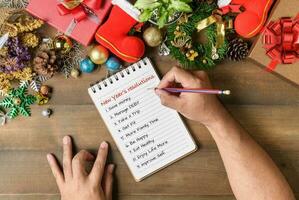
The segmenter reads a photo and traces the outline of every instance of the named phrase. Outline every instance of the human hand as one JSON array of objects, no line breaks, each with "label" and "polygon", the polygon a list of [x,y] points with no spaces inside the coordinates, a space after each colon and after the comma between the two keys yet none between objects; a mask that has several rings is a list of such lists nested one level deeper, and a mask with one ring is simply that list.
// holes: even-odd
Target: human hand
[{"label": "human hand", "polygon": [[178,67],[174,67],[165,75],[158,86],[156,90],[156,94],[160,97],[162,104],[166,106],[176,110],[186,117],[192,120],[200,122],[207,126],[216,122],[221,113],[225,112],[224,108],[215,95],[200,94],[188,93],[173,94],[161,89],[167,87],[176,87],[175,85],[179,84],[184,88],[196,88],[211,89],[212,87],[207,74],[203,71],[188,72]]},{"label": "human hand", "polygon": [[[61,200],[112,200],[112,193],[113,175],[114,165],[111,164],[106,167],[106,160],[108,152],[108,145],[106,142],[102,142],[98,151],[98,154],[96,158],[90,153],[86,150],[82,150],[77,154],[73,158],[72,147],[72,142],[70,136],[65,136],[63,139],[63,171],[61,170],[57,161],[54,155],[50,154],[47,155],[47,159],[51,168],[53,174],[56,180],[61,196]],[[85,168],[85,164],[90,161],[94,161],[94,165],[89,174],[87,172]]]}]

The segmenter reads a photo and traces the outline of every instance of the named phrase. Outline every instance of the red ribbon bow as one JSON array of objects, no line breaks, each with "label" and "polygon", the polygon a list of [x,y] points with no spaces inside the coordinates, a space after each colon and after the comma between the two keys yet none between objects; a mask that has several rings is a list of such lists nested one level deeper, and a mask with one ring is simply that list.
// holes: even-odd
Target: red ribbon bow
[{"label": "red ribbon bow", "polygon": [[57,5],[57,7],[59,14],[63,16],[63,15],[72,14],[77,22],[79,22],[87,17],[88,15],[85,8],[86,7],[92,10],[96,10],[100,9],[101,5],[101,0],[63,0],[63,2]]},{"label": "red ribbon bow", "polygon": [[267,70],[272,72],[278,64],[293,64],[299,60],[299,12],[298,15],[295,19],[287,18],[282,18],[275,22],[270,22],[264,31],[263,40],[264,48],[266,49],[266,53],[272,60],[270,64],[268,65]]}]

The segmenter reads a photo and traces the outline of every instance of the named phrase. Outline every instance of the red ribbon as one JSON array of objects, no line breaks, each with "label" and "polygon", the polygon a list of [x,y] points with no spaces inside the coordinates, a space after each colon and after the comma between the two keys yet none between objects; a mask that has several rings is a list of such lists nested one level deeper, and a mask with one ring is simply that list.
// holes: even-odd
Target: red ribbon
[{"label": "red ribbon", "polygon": [[272,59],[271,63],[265,68],[269,71],[273,71],[278,64],[293,64],[299,60],[299,12],[298,15],[295,19],[289,18],[282,18],[279,20],[274,22],[270,22],[265,29],[263,33],[263,43],[266,50],[266,54]]},{"label": "red ribbon", "polygon": [[224,15],[230,13],[241,13],[243,9],[244,9],[242,5],[235,4],[232,4],[225,6],[221,8],[218,9],[221,11],[222,15]]},{"label": "red ribbon", "polygon": [[59,14],[63,16],[64,15],[72,14],[77,23],[86,18],[87,18],[88,14],[86,11],[85,7],[87,7],[92,10],[96,10],[100,9],[101,4],[101,0],[82,0],[82,3],[78,4],[79,5],[72,9],[67,8],[64,4],[65,3],[67,3],[74,0],[64,0],[64,3],[61,3],[57,5],[57,7]]}]

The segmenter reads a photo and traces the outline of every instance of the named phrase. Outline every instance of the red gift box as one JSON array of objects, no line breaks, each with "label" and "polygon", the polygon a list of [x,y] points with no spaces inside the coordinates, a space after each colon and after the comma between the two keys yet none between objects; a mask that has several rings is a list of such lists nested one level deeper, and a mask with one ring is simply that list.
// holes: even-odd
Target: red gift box
[{"label": "red gift box", "polygon": [[[103,21],[106,16],[109,12],[112,5],[110,0],[85,0],[79,1],[78,5],[71,7],[66,7],[64,3],[59,0],[30,0],[29,4],[26,9],[33,15],[41,19],[55,28],[69,36],[80,43],[86,46],[90,44],[93,39],[98,27]],[[68,0],[64,1],[68,3]]]}]

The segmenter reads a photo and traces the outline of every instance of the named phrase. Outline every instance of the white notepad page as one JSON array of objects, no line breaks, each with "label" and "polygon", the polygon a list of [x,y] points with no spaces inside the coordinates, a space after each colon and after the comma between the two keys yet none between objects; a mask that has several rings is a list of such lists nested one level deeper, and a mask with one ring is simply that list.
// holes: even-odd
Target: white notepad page
[{"label": "white notepad page", "polygon": [[161,105],[159,97],[155,93],[153,89],[149,91],[149,88],[154,88],[159,84],[160,80],[149,59],[146,58],[122,71],[103,81],[92,86],[88,91],[100,114],[110,132],[129,168],[136,181],[140,181],[146,177],[185,156],[197,150],[195,143],[177,112]]}]

